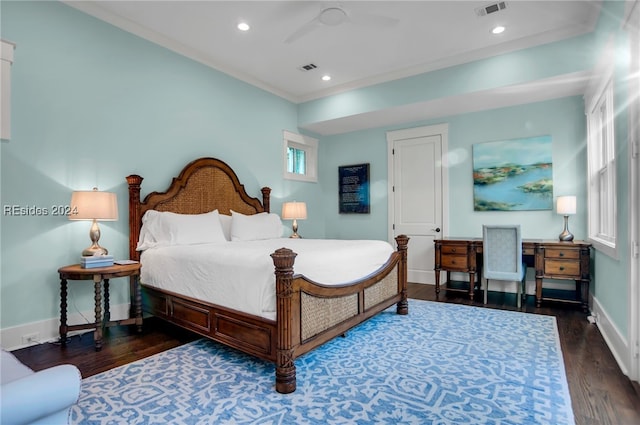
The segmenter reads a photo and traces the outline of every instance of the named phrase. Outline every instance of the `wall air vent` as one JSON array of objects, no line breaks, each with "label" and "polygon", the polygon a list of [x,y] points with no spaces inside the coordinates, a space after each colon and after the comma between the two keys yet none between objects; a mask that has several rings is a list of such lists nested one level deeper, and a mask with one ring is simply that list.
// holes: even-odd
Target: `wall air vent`
[{"label": "wall air vent", "polygon": [[480,16],[485,16],[502,10],[506,8],[506,2],[497,2],[475,9],[477,15]]},{"label": "wall air vent", "polygon": [[305,72],[308,71],[310,71],[317,68],[317,67],[315,64],[311,63],[299,67],[298,69]]}]

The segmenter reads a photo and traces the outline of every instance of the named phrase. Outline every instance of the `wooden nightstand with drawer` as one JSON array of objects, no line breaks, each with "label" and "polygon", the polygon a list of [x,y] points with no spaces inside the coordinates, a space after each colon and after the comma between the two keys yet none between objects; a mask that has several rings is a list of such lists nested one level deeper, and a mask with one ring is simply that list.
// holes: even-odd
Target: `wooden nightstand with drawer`
[{"label": "wooden nightstand with drawer", "polygon": [[[466,240],[443,239],[439,240],[435,240],[435,268],[436,294],[440,293],[440,271],[446,271],[446,280],[445,285],[447,290],[468,292],[469,298],[473,301],[476,282],[477,263],[476,258],[476,245]],[[459,272],[468,273],[469,277],[469,285],[468,289],[463,289],[453,288],[450,286],[451,278],[451,272]]]},{"label": "wooden nightstand with drawer", "polygon": [[591,244],[582,241],[566,242],[555,242],[546,241],[536,246],[535,264],[536,274],[536,306],[539,306],[543,300],[560,301],[566,302],[571,300],[564,299],[560,300],[548,297],[543,297],[542,290],[542,279],[574,280],[576,284],[576,298],[573,302],[580,303],[584,311],[588,311],[588,302],[590,275],[589,265],[590,263],[590,252]]}]

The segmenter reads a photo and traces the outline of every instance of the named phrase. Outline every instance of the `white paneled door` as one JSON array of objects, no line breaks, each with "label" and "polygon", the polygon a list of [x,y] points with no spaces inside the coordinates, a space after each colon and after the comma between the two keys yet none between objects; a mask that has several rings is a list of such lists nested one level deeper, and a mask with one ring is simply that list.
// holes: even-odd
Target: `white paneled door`
[{"label": "white paneled door", "polygon": [[405,234],[410,237],[408,252],[408,281],[418,283],[434,283],[434,240],[442,237],[446,224],[443,219],[444,192],[446,177],[443,173],[443,150],[446,146],[448,128],[445,124],[387,132],[387,138],[389,153],[389,200],[390,236],[394,237],[401,234]]}]

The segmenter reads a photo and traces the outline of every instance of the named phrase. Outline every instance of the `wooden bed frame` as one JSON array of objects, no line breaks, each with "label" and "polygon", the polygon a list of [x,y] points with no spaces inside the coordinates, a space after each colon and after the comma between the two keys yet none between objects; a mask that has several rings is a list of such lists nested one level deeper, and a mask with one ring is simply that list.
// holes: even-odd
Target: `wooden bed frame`
[{"label": "wooden bed frame", "polygon": [[[297,254],[283,247],[271,254],[275,268],[277,300],[276,321],[241,312],[142,284],[144,311],[241,351],[275,363],[275,385],[278,392],[287,394],[296,390],[295,358],[345,332],[395,303],[399,314],[408,315],[407,290],[407,251],[408,237],[401,235],[396,238],[397,248],[385,265],[376,272],[359,280],[347,284],[326,286],[294,274],[294,261]],[[147,210],[169,211],[186,214],[201,214],[217,209],[222,214],[230,214],[230,209],[247,215],[270,211],[270,188],[262,187],[262,201],[249,196],[233,170],[225,163],[215,158],[200,158],[188,164],[164,192],[152,192],[140,202],[141,175],[126,176],[129,188],[130,259],[139,260],[141,255],[136,249],[141,227],[141,218]]]}]

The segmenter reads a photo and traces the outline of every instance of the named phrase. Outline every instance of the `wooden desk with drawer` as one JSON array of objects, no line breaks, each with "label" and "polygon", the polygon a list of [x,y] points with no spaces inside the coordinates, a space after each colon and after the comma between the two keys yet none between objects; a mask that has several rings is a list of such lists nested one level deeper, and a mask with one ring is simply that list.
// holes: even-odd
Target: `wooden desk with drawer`
[{"label": "wooden desk with drawer", "polygon": [[[583,241],[563,242],[547,240],[524,239],[523,244],[523,256],[531,258],[535,269],[536,293],[536,307],[540,307],[542,301],[548,300],[579,303],[585,312],[588,311],[588,299],[590,279],[590,254],[591,244]],[[473,301],[476,285],[480,285],[482,260],[482,238],[446,238],[435,241],[435,265],[436,293],[440,293],[440,271],[446,271],[447,275],[446,290],[460,290],[449,287],[451,272],[458,272],[469,273],[469,289],[463,289]],[[544,279],[574,280],[576,284],[576,300],[569,300],[543,296],[542,284]]]}]

